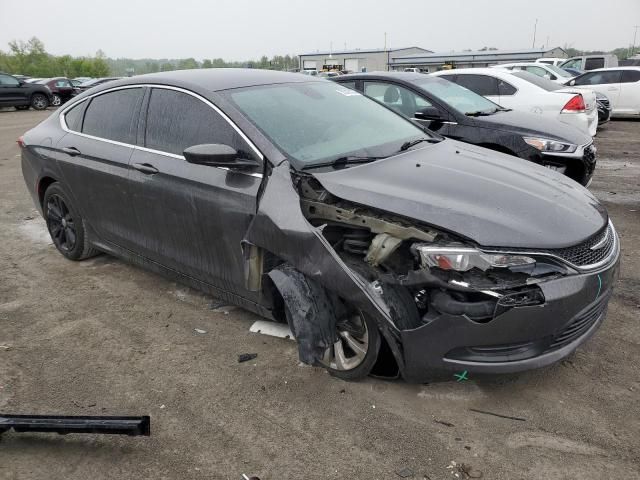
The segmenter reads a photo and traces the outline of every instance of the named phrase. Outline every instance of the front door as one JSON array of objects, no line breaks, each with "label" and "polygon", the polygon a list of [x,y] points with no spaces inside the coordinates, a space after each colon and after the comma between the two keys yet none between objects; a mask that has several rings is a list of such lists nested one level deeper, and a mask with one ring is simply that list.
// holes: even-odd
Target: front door
[{"label": "front door", "polygon": [[214,143],[230,145],[242,156],[257,158],[256,154],[224,117],[206,101],[192,93],[154,86],[149,97],[144,132],[141,137],[144,148],[135,150],[131,159],[129,175],[131,189],[132,207],[140,227],[136,241],[136,251],[145,257],[164,266],[231,292],[238,293],[250,299],[256,294],[244,291],[243,259],[241,242],[256,211],[257,194],[262,180],[262,173],[238,172],[216,167],[187,163],[182,154],[186,148],[194,145]]},{"label": "front door", "polygon": [[15,78],[9,75],[4,74],[0,74],[0,105],[5,106],[11,106],[24,104],[28,104],[28,100],[25,93],[27,89],[20,86],[20,82]]}]

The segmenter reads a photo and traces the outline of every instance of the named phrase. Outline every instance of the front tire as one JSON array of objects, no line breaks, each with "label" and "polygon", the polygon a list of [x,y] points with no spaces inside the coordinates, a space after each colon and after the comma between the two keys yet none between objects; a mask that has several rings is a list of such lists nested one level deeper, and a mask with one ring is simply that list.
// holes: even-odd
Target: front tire
[{"label": "front tire", "polygon": [[31,102],[31,107],[35,109],[36,110],[45,110],[49,105],[49,101],[47,97],[43,94],[39,93],[36,93],[32,95]]},{"label": "front tire", "polygon": [[55,182],[48,187],[45,193],[43,203],[43,211],[48,230],[55,246],[62,255],[71,260],[82,260],[100,253],[91,247],[87,237],[84,219],[72,205],[69,199],[70,197],[59,183]]}]

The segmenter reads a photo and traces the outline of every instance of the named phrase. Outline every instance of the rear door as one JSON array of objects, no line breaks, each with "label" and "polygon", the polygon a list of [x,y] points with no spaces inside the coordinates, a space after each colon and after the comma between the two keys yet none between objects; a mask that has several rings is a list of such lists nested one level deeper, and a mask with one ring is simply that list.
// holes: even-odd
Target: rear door
[{"label": "rear door", "polygon": [[624,114],[634,114],[636,115],[640,113],[640,70],[623,70],[622,72],[619,97],[618,102],[618,112]]},{"label": "rear door", "polygon": [[607,96],[610,100],[613,112],[615,112],[620,108],[618,105],[620,94],[621,78],[622,70],[602,70],[604,71],[589,72],[577,78],[571,82],[571,85],[588,88],[603,94]]},{"label": "rear door", "polygon": [[129,87],[99,94],[75,106],[64,113],[66,135],[57,143],[57,155],[65,182],[69,187],[83,215],[102,240],[130,249],[133,245],[132,240],[136,234],[137,226],[131,207],[127,184],[128,166],[135,145],[139,113],[144,91],[143,87]]},{"label": "rear door", "polygon": [[139,141],[144,147],[136,149],[132,158],[129,175],[131,183],[131,208],[135,214],[140,227],[136,241],[136,251],[155,262],[228,291],[252,298],[257,295],[244,290],[243,260],[241,242],[256,211],[258,189],[262,180],[262,173],[245,173],[216,167],[187,163],[182,152],[192,145],[217,143],[232,146],[242,157],[262,158],[232,124],[208,101],[190,92],[171,88],[153,87],[146,103],[146,122],[141,127]]}]

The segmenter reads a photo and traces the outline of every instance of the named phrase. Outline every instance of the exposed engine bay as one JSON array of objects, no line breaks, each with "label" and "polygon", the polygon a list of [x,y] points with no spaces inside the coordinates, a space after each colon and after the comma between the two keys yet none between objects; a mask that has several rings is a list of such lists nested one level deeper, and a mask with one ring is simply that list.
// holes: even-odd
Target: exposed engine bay
[{"label": "exposed engine bay", "polygon": [[537,284],[569,273],[568,267],[550,260],[503,253],[486,253],[474,248],[472,243],[449,233],[435,229],[428,225],[416,225],[414,221],[381,213],[343,201],[331,195],[312,176],[296,175],[294,182],[300,196],[302,212],[311,224],[320,229],[335,251],[351,265],[361,261],[363,269],[369,270],[368,279],[382,291],[392,285],[401,287],[409,293],[415,304],[416,315],[396,327],[401,329],[414,328],[429,322],[441,314],[461,315],[478,322],[489,322],[496,316],[513,307],[544,304],[545,298]]}]

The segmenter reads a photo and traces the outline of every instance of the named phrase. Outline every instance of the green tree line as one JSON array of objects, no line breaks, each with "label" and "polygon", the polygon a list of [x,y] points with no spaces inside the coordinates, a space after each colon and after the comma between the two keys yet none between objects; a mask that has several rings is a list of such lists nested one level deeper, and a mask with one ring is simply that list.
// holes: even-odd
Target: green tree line
[{"label": "green tree line", "polygon": [[27,41],[12,41],[8,43],[9,49],[8,53],[0,50],[0,70],[7,73],[20,74],[35,77],[45,77],[64,76],[72,78],[84,76],[93,77],[109,76],[110,69],[103,52],[99,50],[94,57],[73,57],[69,55],[55,56],[47,53],[44,44],[38,38],[34,37]]},{"label": "green tree line", "polygon": [[285,70],[293,70],[298,68],[298,57],[289,55],[268,57],[263,55],[259,60],[235,61],[226,61],[221,58],[204,59],[201,63],[193,58],[175,59],[149,59],[107,58],[103,51],[99,50],[94,57],[73,57],[69,55],[57,56],[47,53],[43,42],[33,36],[29,41],[15,40],[8,43],[8,51],[0,50],[0,71],[12,74],[20,74],[35,77],[44,77],[65,76],[70,78],[85,77],[124,76],[165,71],[200,68],[223,68],[227,67],[254,68]]}]

